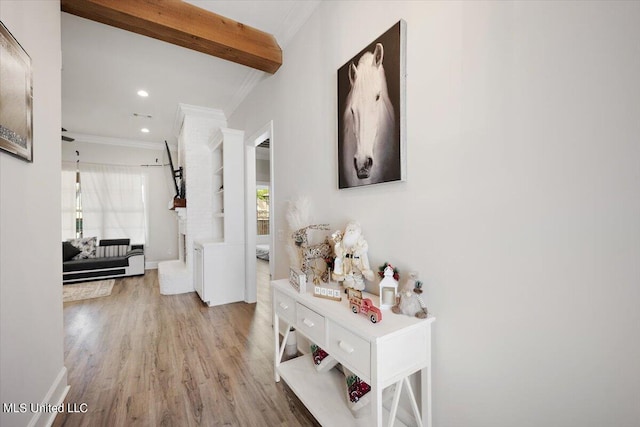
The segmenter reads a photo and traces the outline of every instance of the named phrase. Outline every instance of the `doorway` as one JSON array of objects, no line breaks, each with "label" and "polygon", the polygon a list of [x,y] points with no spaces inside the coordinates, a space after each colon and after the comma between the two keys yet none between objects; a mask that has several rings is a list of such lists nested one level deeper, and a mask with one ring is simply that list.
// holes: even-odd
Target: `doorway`
[{"label": "doorway", "polygon": [[272,120],[245,141],[245,220],[246,249],[245,260],[246,268],[245,301],[249,303],[256,303],[258,295],[258,283],[263,284],[274,276],[275,258],[274,220],[275,216],[272,201],[274,197],[274,176],[273,160],[274,154],[273,123]]}]

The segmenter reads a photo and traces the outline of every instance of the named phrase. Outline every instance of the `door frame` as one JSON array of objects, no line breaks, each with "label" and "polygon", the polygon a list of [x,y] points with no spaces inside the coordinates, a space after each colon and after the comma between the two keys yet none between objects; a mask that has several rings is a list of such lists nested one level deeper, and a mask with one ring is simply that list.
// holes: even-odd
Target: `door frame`
[{"label": "door frame", "polygon": [[273,119],[245,140],[245,234],[246,238],[245,255],[245,302],[254,304],[257,300],[257,290],[256,271],[257,267],[256,254],[257,225],[256,204],[256,147],[266,139],[270,139],[269,159],[270,163],[269,204],[270,213],[269,230],[269,260],[270,276],[274,277],[275,259],[275,240],[274,225],[275,221],[274,196],[274,144]]}]

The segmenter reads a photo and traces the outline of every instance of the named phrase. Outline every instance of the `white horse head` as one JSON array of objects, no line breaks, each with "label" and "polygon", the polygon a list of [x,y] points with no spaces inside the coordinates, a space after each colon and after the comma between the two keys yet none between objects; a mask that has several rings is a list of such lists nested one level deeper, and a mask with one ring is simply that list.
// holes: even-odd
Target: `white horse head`
[{"label": "white horse head", "polygon": [[360,57],[356,67],[352,62],[349,67],[348,74],[351,88],[347,98],[344,114],[345,130],[345,141],[350,141],[353,146],[347,154],[353,153],[353,171],[359,180],[374,182],[382,167],[378,165],[382,162],[383,153],[393,134],[393,120],[394,114],[393,107],[389,98],[385,73],[383,65],[384,49],[382,44],[378,42],[373,53],[367,52]]}]

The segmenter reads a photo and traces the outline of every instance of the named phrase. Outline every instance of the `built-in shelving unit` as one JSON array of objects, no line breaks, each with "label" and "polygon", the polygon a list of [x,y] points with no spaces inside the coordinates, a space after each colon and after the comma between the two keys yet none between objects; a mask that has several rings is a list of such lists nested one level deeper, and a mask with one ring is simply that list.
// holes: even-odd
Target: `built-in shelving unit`
[{"label": "built-in shelving unit", "polygon": [[211,306],[240,301],[245,299],[244,215],[244,132],[225,128],[221,128],[213,135],[208,144],[212,154],[212,210],[211,215],[212,225],[212,240],[196,241],[194,246],[195,256],[195,288],[202,300]]},{"label": "built-in shelving unit", "polygon": [[[225,176],[225,171],[224,166],[227,161],[231,161],[231,159],[225,159],[225,151],[224,134],[219,130],[210,141],[210,148],[212,152],[213,186],[213,215],[214,221],[213,225],[214,239],[224,241],[224,228],[225,196],[224,192]],[[229,150],[227,150],[227,157],[229,157]]]}]

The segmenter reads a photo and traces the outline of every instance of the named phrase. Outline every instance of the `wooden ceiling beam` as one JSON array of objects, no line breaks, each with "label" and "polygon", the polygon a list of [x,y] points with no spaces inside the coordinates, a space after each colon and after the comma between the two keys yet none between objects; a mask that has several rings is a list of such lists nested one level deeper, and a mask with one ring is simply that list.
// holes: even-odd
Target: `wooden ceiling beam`
[{"label": "wooden ceiling beam", "polygon": [[282,64],[282,52],[274,36],[238,22],[216,14],[179,0],[61,0],[61,11],[177,45],[211,55],[269,73],[274,74]]}]

